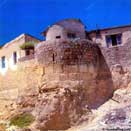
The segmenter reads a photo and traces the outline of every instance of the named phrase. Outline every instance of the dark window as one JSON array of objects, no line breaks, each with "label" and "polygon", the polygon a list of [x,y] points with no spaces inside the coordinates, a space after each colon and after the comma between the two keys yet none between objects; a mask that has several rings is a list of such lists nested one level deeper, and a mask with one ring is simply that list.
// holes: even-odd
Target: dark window
[{"label": "dark window", "polygon": [[53,52],[53,54],[52,58],[54,63],[55,60],[55,56]]},{"label": "dark window", "polygon": [[13,54],[13,59],[15,65],[17,62],[17,53],[15,51]]},{"label": "dark window", "polygon": [[56,39],[60,39],[62,37],[60,36],[56,36]]},{"label": "dark window", "polygon": [[72,33],[69,33],[67,34],[68,38],[72,38],[70,39],[74,38],[72,39],[76,38],[76,34]]},{"label": "dark window", "polygon": [[5,57],[4,55],[1,59],[2,63],[0,64],[2,64],[2,68],[5,68]]},{"label": "dark window", "polygon": [[113,35],[107,35],[106,37],[106,41],[108,48],[111,44],[111,46],[116,46],[122,44],[122,34],[117,34]]},{"label": "dark window", "polygon": [[26,56],[30,55],[30,50],[26,50],[25,53]]}]

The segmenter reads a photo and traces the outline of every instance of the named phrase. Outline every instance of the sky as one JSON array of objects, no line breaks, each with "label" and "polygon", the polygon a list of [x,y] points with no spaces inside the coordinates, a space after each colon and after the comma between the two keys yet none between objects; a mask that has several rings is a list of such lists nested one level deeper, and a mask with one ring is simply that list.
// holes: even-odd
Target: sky
[{"label": "sky", "polygon": [[92,30],[98,28],[103,28],[127,25],[131,24],[131,0],[0,0],[0,45],[2,45],[8,42],[23,33],[26,33],[34,36],[42,40],[43,38],[40,33],[44,30],[50,25],[62,19],[69,18],[77,18],[81,19],[86,26],[88,30]]}]

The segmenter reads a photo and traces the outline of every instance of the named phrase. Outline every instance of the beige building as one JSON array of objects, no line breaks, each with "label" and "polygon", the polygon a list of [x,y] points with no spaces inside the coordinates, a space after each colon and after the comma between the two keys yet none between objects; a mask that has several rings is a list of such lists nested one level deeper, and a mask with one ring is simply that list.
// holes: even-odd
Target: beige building
[{"label": "beige building", "polygon": [[[96,43],[100,44],[103,47],[114,47],[123,45],[128,42],[131,38],[131,25],[124,26],[118,27],[109,28],[96,30],[90,31],[91,32],[86,31],[85,25],[78,19],[64,19],[54,24],[49,27],[43,32],[42,31],[42,35],[44,35],[46,39],[44,39],[46,40],[41,42],[43,44],[48,41],[51,42],[56,42],[60,41],[69,40],[90,39]],[[26,56],[28,55],[28,58],[32,58],[31,54],[30,56],[30,51],[26,50],[22,50],[21,51],[20,46],[26,42],[33,41],[34,41],[37,43],[38,43],[41,41],[37,39],[30,35],[24,34],[22,34],[13,40],[5,44],[0,50],[0,72],[1,74],[5,74],[6,73],[8,69],[15,70],[17,69],[17,62],[20,61],[28,60]]]},{"label": "beige building", "polygon": [[86,30],[85,25],[80,21],[82,20],[76,19],[64,19],[50,26],[43,32],[42,33],[45,37],[47,42],[48,41],[56,41],[56,42],[60,40],[75,39],[89,39],[89,38],[96,43],[100,44],[103,47],[111,47],[120,46],[128,42],[129,39],[130,41],[131,35],[131,25],[130,25],[115,27],[108,28],[95,30],[89,31]]},{"label": "beige building", "polygon": [[13,40],[5,44],[0,50],[0,74],[4,75],[9,69],[14,70],[18,69],[17,68],[17,63],[20,59],[25,57],[26,55],[30,55],[30,52],[28,50],[24,51],[26,50],[22,50],[21,51],[20,46],[26,42],[33,41],[37,42],[38,44],[39,40],[30,35],[24,34],[22,34]]},{"label": "beige building", "polygon": [[56,23],[49,27],[43,32],[41,33],[46,37],[46,41],[57,41],[61,40],[76,39],[85,39],[86,37],[85,27],[84,24],[80,21],[82,20],[76,19],[66,19],[62,20]]},{"label": "beige building", "polygon": [[124,45],[126,43],[131,39],[131,25],[126,25],[128,26],[124,26],[109,28],[95,30],[88,32],[88,34],[93,41],[100,44],[103,47],[112,47]]}]

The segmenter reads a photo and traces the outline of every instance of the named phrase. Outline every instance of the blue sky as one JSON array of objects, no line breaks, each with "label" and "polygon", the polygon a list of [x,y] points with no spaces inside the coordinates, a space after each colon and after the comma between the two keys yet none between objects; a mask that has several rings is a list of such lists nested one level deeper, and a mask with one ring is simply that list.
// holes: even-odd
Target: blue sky
[{"label": "blue sky", "polygon": [[100,28],[110,27],[115,26],[126,25],[131,24],[131,0],[0,0],[0,45],[5,43],[13,39],[22,33],[25,33],[30,34],[36,37],[41,39],[43,38],[40,34],[46,27],[50,25],[59,20],[66,18],[79,18],[83,21],[87,28],[87,30],[91,30],[96,28],[96,24]]}]

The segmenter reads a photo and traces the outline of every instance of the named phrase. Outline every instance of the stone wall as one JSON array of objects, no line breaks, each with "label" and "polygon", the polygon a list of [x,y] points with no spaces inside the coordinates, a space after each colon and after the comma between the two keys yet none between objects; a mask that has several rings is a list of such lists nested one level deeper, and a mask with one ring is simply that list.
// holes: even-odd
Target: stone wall
[{"label": "stone wall", "polygon": [[126,44],[131,37],[131,26],[127,26],[129,27],[122,27],[114,28],[110,29],[100,30],[100,35],[101,36],[97,37],[96,31],[92,32],[89,33],[89,35],[94,42],[98,43],[103,47],[107,47],[106,39],[106,35],[121,34],[122,32],[122,45]]},{"label": "stone wall", "polygon": [[112,66],[113,66],[117,64],[120,64],[123,68],[124,70],[128,69],[129,71],[131,68],[131,40],[128,41],[128,42],[121,46],[113,47],[111,48],[101,47],[102,52],[109,67],[111,70]]},{"label": "stone wall", "polygon": [[8,70],[8,71],[5,76],[0,75],[0,101],[3,101],[5,103],[2,104],[1,109],[3,106],[3,108],[10,104],[10,103],[15,101],[17,98],[23,94],[27,94],[28,96],[28,92],[32,89],[32,92],[37,93],[38,91],[38,87],[40,83],[42,75],[43,75],[43,67],[39,66],[34,59],[19,63],[18,64],[18,69],[16,71]]},{"label": "stone wall", "polygon": [[[39,44],[36,48],[36,58],[38,62],[39,63],[45,67],[45,71],[44,82],[48,81],[47,85],[48,83],[52,81],[56,81],[60,82],[65,81],[77,81],[82,82],[82,88],[85,88],[87,92],[86,91],[88,97],[87,99],[88,103],[91,107],[95,107],[103,103],[105,99],[107,100],[112,94],[113,90],[113,86],[112,79],[110,71],[100,50],[97,44],[95,44],[88,40],[84,40],[70,41],[63,41],[54,43],[50,42],[47,42]],[[50,88],[50,86],[48,87],[46,88]]]},{"label": "stone wall", "polygon": [[121,46],[113,47],[111,48],[101,47],[101,50],[106,61],[106,63],[107,63],[111,73],[112,73],[112,78],[114,85],[114,87],[115,89],[120,88],[126,88],[130,82],[131,78],[131,42],[129,39],[128,42]]},{"label": "stone wall", "polygon": [[[55,43],[43,42],[36,47],[36,52],[35,57],[39,64],[39,67],[35,66],[35,62],[32,61],[32,65],[28,67],[28,62],[21,63],[22,69],[27,69],[24,72],[24,77],[22,78],[27,85],[27,87],[21,87],[19,90],[20,94],[18,98],[17,104],[17,108],[16,113],[19,109],[19,111],[24,112],[28,112],[32,113],[35,117],[35,121],[32,126],[36,129],[40,129],[41,131],[48,130],[60,130],[67,129],[72,126],[82,122],[86,120],[89,120],[89,116],[91,112],[91,109],[95,109],[97,108],[106,101],[112,97],[113,91],[113,84],[111,74],[109,69],[101,52],[99,47],[95,44],[88,40],[79,40],[77,41],[66,41]],[[45,68],[39,68],[44,67]]]}]

